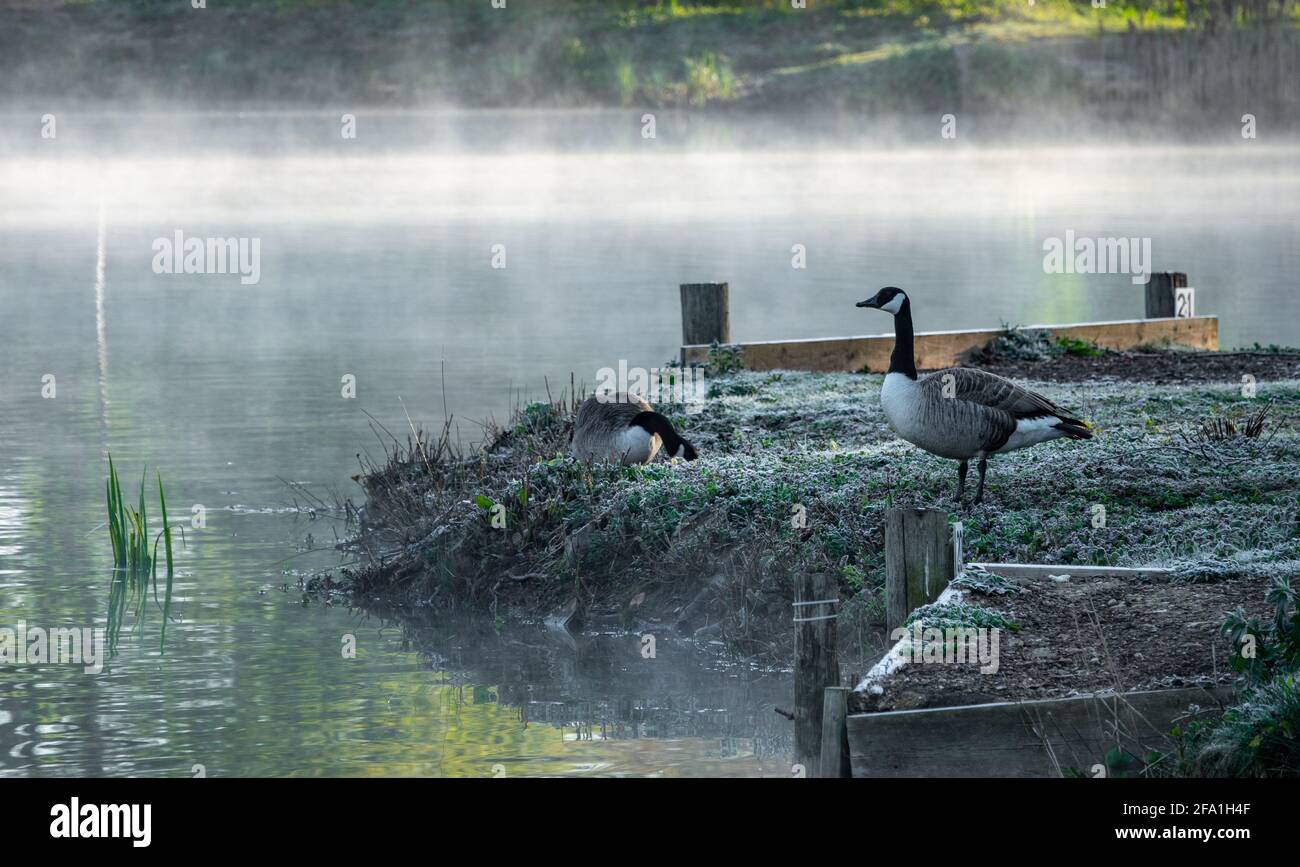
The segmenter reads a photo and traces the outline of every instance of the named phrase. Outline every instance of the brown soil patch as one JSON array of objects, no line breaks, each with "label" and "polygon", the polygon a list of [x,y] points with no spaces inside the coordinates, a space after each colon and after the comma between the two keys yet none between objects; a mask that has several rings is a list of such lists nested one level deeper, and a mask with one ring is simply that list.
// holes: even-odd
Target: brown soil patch
[{"label": "brown soil patch", "polygon": [[1232,675],[1228,660],[1231,648],[1218,632],[1225,615],[1240,606],[1251,616],[1266,616],[1269,579],[1253,578],[1206,584],[1168,583],[1136,583],[1129,577],[1070,578],[1068,582],[1039,579],[1018,581],[1024,593],[998,597],[969,593],[964,601],[994,612],[1019,625],[1019,632],[1000,631],[997,673],[983,674],[979,663],[908,663],[883,682],[882,695],[853,695],[855,710],[868,711],[965,705],[1000,701],[1054,698],[1109,690],[1130,691],[1184,687],[1230,682]]},{"label": "brown soil patch", "polygon": [[1240,352],[1127,352],[1090,356],[1065,355],[1049,361],[1033,361],[1000,359],[982,360],[974,366],[1006,377],[1054,382],[1080,382],[1094,380],[1140,381],[1162,384],[1218,383],[1239,385],[1243,374],[1250,374],[1258,381],[1300,379],[1300,353]]}]

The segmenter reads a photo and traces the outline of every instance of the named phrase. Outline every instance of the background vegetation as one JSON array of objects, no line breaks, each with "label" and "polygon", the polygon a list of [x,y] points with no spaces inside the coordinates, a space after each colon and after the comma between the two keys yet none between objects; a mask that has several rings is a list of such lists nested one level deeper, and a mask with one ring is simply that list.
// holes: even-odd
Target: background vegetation
[{"label": "background vegetation", "polygon": [[144,100],[372,106],[574,106],[823,108],[855,112],[893,112],[974,109],[999,112],[1060,111],[1107,105],[1113,111],[1185,110],[1249,96],[1252,106],[1294,107],[1298,95],[1284,70],[1298,66],[1295,0],[1255,0],[1251,2],[1115,0],[1097,8],[1090,0],[812,0],[804,10],[776,0],[765,2],[513,2],[504,11],[474,0],[230,0],[195,11],[187,0],[83,0],[79,2],[16,2],[0,11],[0,99]]}]

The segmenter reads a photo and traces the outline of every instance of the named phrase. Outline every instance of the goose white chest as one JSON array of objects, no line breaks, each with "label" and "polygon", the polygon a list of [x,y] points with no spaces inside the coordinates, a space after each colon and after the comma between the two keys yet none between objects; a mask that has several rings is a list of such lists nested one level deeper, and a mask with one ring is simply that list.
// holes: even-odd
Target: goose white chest
[{"label": "goose white chest", "polygon": [[882,410],[890,426],[899,437],[925,450],[942,457],[964,461],[976,455],[983,448],[979,430],[974,426],[954,424],[957,405],[933,407],[926,403],[932,399],[919,382],[901,373],[888,373],[885,378],[881,393]]},{"label": "goose white chest", "polygon": [[653,434],[638,426],[629,426],[617,436],[614,451],[620,456],[623,463],[646,463],[653,459],[662,444],[659,436]]},{"label": "goose white chest", "polygon": [[894,431],[905,438],[904,430],[912,427],[914,422],[919,420],[922,396],[919,382],[901,373],[889,373],[885,376],[881,391],[881,404],[882,410],[889,424]]},{"label": "goose white chest", "polygon": [[919,382],[901,373],[887,373],[881,391],[881,407],[889,425],[901,438],[923,447],[927,447],[921,440],[927,439],[923,422],[923,406],[924,396]]}]

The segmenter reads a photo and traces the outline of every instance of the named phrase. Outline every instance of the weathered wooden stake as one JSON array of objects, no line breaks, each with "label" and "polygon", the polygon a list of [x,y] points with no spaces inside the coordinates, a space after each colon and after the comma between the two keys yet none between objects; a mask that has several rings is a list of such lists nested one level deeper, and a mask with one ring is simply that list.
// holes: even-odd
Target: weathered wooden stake
[{"label": "weathered wooden stake", "polygon": [[797,579],[794,618],[796,627],[795,666],[795,762],[804,766],[806,777],[817,777],[822,747],[823,694],[826,687],[839,687],[840,674],[836,651],[838,594],[833,579],[828,573],[802,573]]},{"label": "weathered wooden stake", "polygon": [[1150,274],[1145,290],[1145,317],[1149,319],[1154,318],[1171,318],[1175,316],[1175,289],[1187,287],[1187,274],[1180,272],[1160,272]]},{"label": "weathered wooden stake", "polygon": [[710,283],[680,284],[683,345],[707,345],[716,341],[720,344],[730,344],[729,307],[729,283]]},{"label": "weathered wooden stake", "polygon": [[887,511],[885,516],[886,598],[886,623],[889,631],[901,626],[912,611],[935,600],[944,590],[954,575],[954,555],[947,513],[940,510],[895,508]]},{"label": "weathered wooden stake", "polygon": [[953,523],[951,528],[953,560],[953,576],[961,575],[965,568],[964,537],[964,522],[959,520]]},{"label": "weathered wooden stake", "polygon": [[825,688],[822,719],[821,749],[817,776],[824,778],[846,778],[851,776],[850,760],[847,725],[847,708],[849,689],[845,687],[833,686]]}]

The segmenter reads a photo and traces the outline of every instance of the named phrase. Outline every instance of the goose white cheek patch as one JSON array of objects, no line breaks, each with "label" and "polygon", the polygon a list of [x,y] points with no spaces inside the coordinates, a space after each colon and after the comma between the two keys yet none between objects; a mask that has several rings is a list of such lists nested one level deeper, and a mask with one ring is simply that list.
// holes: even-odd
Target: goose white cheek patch
[{"label": "goose white cheek patch", "polygon": [[881,306],[881,309],[892,314],[897,315],[901,308],[903,302],[906,296],[900,293],[887,303]]}]

